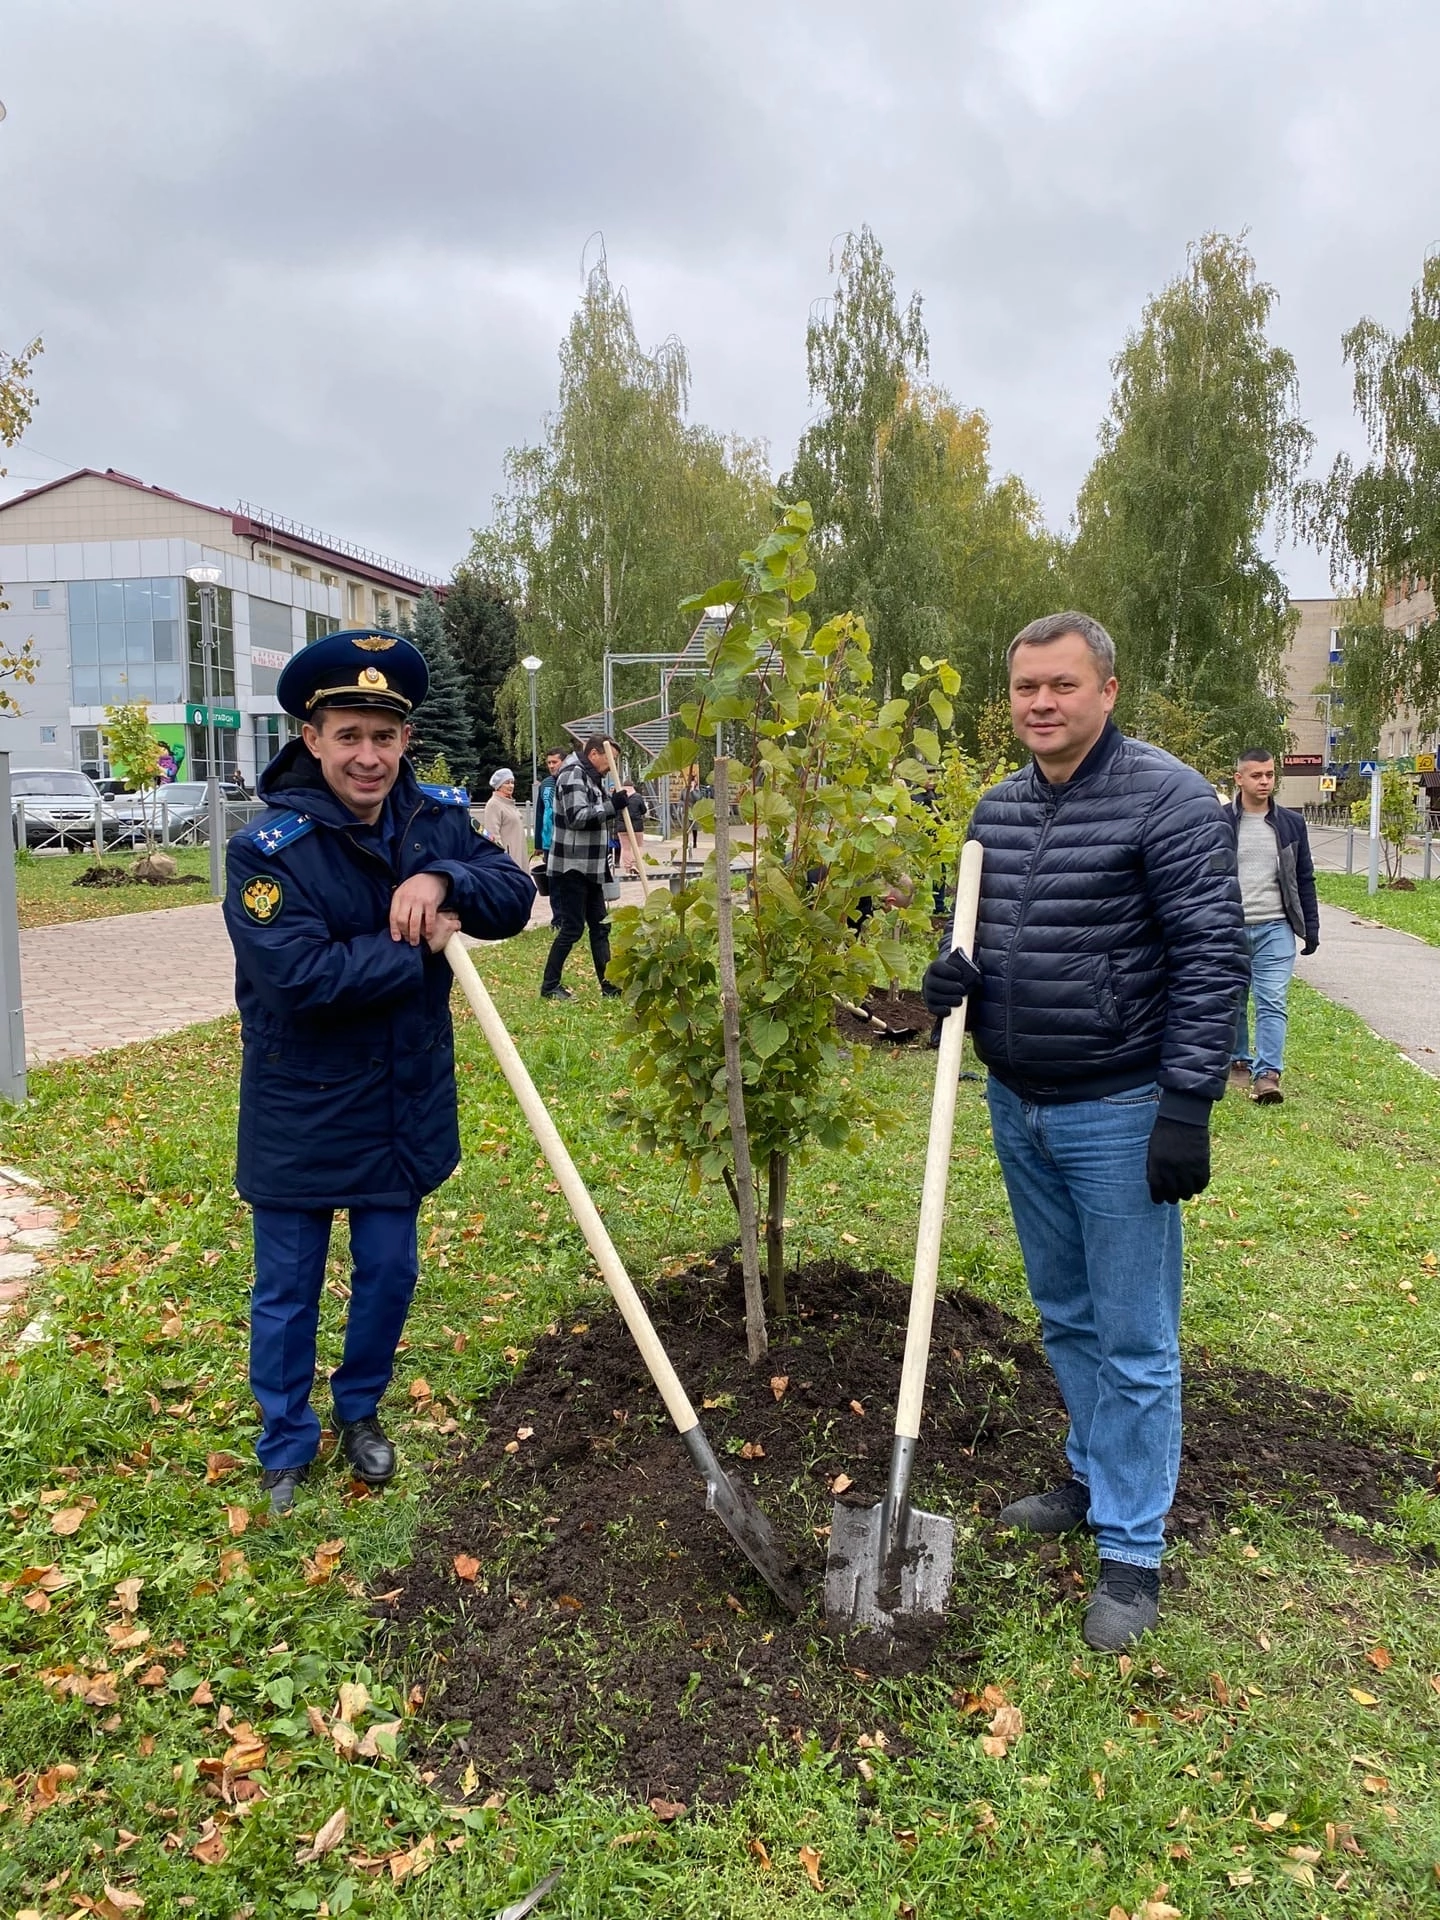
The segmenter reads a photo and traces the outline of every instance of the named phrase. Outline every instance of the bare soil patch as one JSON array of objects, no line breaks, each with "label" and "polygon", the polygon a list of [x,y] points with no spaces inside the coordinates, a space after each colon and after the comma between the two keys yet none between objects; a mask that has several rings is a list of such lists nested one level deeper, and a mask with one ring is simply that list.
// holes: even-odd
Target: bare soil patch
[{"label": "bare soil patch", "polygon": [[[547,1791],[578,1768],[641,1799],[725,1799],[762,1746],[778,1761],[811,1739],[849,1754],[862,1732],[905,1749],[876,1680],[923,1666],[941,1683],[963,1686],[993,1594],[986,1530],[1003,1503],[1063,1475],[1063,1408],[1042,1351],[1029,1331],[987,1302],[960,1291],[937,1302],[926,1422],[913,1497],[928,1510],[953,1513],[963,1536],[950,1612],[942,1626],[897,1644],[828,1635],[818,1606],[834,1481],[849,1475],[844,1498],[873,1503],[883,1491],[905,1324],[906,1289],[890,1275],[821,1262],[792,1276],[792,1319],[773,1331],[769,1358],[753,1374],[745,1362],[740,1268],[725,1260],[678,1274],[653,1294],[650,1311],[723,1461],[748,1479],[778,1533],[803,1560],[813,1597],[798,1621],[786,1617],[716,1521],[619,1318],[607,1305],[548,1332],[512,1381],[483,1405],[484,1433],[466,1435],[442,1472],[440,1517],[418,1537],[413,1564],[379,1580],[387,1653],[428,1688],[424,1712],[435,1728],[430,1762],[452,1788],[471,1765],[482,1786]],[[1196,1538],[1248,1502],[1383,1519],[1403,1486],[1432,1482],[1433,1464],[1361,1431],[1343,1398],[1199,1355],[1187,1360],[1186,1444],[1171,1536]],[[1081,1600],[1092,1550],[1082,1540],[1032,1550],[1059,1601]]]}]

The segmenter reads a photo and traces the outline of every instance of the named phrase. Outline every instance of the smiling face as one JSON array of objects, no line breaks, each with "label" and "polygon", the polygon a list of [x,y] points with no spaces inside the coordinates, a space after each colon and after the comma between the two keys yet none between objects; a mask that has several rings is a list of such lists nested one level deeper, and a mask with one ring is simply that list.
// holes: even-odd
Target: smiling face
[{"label": "smiling face", "polygon": [[319,762],[323,778],[336,797],[364,824],[375,824],[397,778],[401,761],[411,736],[411,727],[396,714],[381,710],[329,708],[319,710],[315,722],[305,722],[302,733],[306,746]]},{"label": "smiling face", "polygon": [[1012,723],[1016,735],[1032,753],[1042,773],[1052,782],[1066,781],[1098,739],[1115,704],[1118,683],[1114,676],[1102,680],[1094,654],[1079,633],[1065,633],[1052,642],[1017,646],[1012,657],[1009,688]]}]

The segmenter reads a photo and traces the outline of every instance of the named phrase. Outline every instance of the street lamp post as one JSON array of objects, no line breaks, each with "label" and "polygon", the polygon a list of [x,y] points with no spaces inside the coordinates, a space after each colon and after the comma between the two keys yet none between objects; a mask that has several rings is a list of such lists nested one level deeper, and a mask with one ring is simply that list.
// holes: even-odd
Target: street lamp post
[{"label": "street lamp post", "polygon": [[538,820],[536,810],[536,797],[538,781],[537,716],[537,674],[543,663],[539,657],[529,654],[520,662],[528,675],[531,742],[532,752],[531,819],[532,848],[538,840]]},{"label": "street lamp post", "polygon": [[212,896],[219,899],[223,893],[222,866],[222,826],[219,781],[217,767],[217,742],[214,709],[214,668],[218,634],[216,593],[223,572],[219,567],[202,565],[188,569],[188,578],[197,585],[200,606],[201,626],[202,683],[205,704],[207,749],[207,808],[209,820],[209,865]]}]

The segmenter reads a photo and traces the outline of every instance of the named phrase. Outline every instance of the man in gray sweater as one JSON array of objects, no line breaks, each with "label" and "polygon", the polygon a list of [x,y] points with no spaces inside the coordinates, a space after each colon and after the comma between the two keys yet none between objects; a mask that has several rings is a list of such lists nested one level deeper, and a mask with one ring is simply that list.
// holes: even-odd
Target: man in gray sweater
[{"label": "man in gray sweater", "polygon": [[[1319,938],[1318,903],[1307,831],[1302,815],[1274,803],[1276,772],[1273,755],[1263,748],[1246,749],[1236,766],[1236,795],[1231,810],[1251,972],[1250,992],[1240,1005],[1229,1085],[1262,1104],[1280,1104],[1287,1021],[1288,989],[1294,966],[1297,936],[1307,956],[1317,950]],[[1250,1041],[1249,1002],[1254,998],[1254,1049]]]}]

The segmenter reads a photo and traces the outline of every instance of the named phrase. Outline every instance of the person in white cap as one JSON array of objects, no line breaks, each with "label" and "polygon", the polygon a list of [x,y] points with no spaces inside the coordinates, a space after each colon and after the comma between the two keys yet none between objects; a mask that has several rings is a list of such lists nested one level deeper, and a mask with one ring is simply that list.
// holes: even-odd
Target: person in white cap
[{"label": "person in white cap", "polygon": [[521,816],[514,802],[515,773],[507,767],[501,767],[490,776],[491,796],[485,805],[483,815],[483,830],[486,837],[498,845],[523,869],[526,864],[525,832]]}]

